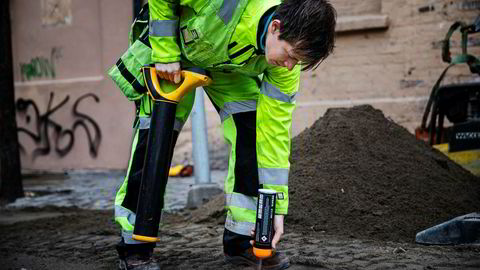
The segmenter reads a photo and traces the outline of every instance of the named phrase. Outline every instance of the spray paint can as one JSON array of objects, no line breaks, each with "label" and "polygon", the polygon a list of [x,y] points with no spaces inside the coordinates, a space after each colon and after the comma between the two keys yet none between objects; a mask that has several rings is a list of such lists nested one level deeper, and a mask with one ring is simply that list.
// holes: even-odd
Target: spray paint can
[{"label": "spray paint can", "polygon": [[262,259],[267,258],[273,255],[272,243],[273,235],[273,219],[275,214],[276,194],[277,193],[275,190],[263,189],[259,189],[259,195],[257,203],[257,210],[255,230],[255,240],[253,248],[253,252],[257,258]]}]

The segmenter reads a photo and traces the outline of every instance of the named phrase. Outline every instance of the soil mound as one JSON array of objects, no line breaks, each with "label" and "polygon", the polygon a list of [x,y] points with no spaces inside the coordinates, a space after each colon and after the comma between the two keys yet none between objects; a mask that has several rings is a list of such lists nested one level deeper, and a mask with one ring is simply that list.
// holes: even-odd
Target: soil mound
[{"label": "soil mound", "polygon": [[371,238],[379,240],[405,241],[412,242],[417,232],[454,217],[479,210],[480,204],[480,179],[476,177],[428,145],[418,140],[405,129],[385,117],[382,112],[366,105],[345,109],[330,109],[310,127],[293,139],[292,144],[291,166],[289,182],[290,204],[286,225],[295,227],[289,230],[308,234],[316,232],[358,238]]},{"label": "soil mound", "polygon": [[218,224],[224,224],[226,216],[225,203],[225,196],[223,193],[213,197],[206,203],[198,208],[191,211],[189,218],[190,221],[196,223],[207,223],[212,222]]}]

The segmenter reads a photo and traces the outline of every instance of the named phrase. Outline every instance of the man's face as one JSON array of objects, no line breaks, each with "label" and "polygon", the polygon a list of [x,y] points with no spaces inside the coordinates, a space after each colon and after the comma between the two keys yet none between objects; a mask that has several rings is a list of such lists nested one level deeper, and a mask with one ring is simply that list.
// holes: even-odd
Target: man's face
[{"label": "man's face", "polygon": [[272,65],[279,66],[287,67],[291,71],[299,61],[298,57],[293,51],[294,48],[293,45],[284,40],[279,39],[280,31],[280,20],[273,20],[269,26],[266,39],[265,50],[265,56],[268,63]]}]

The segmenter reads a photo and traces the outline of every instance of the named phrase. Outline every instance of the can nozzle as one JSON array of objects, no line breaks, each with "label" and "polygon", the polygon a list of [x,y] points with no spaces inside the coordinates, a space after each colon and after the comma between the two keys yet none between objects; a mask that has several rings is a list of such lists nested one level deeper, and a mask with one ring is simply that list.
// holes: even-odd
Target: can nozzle
[{"label": "can nozzle", "polygon": [[272,249],[262,249],[253,247],[253,252],[255,256],[259,259],[265,259],[270,257],[274,255],[274,250]]}]

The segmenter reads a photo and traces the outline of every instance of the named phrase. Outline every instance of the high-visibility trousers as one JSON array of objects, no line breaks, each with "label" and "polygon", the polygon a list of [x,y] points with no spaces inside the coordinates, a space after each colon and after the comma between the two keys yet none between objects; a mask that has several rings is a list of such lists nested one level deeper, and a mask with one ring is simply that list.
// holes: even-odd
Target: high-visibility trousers
[{"label": "high-visibility trousers", "polygon": [[[221,119],[224,137],[230,148],[229,166],[224,188],[226,201],[227,217],[225,224],[227,243],[231,239],[236,240],[241,239],[243,244],[248,240],[255,223],[256,203],[259,186],[259,179],[257,163],[256,122],[256,106],[259,95],[260,79],[236,73],[213,72],[209,74],[213,80],[213,84],[204,88],[218,113]],[[126,244],[138,244],[142,243],[132,239],[132,235],[135,222],[135,215],[144,159],[146,151],[146,146],[150,117],[151,102],[146,95],[139,104],[133,138],[132,149],[127,172],[123,183],[116,194],[115,205],[115,220],[122,226],[122,236]],[[182,99],[177,108],[174,135],[176,139],[192,108],[194,99],[194,90]]]}]

